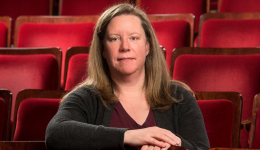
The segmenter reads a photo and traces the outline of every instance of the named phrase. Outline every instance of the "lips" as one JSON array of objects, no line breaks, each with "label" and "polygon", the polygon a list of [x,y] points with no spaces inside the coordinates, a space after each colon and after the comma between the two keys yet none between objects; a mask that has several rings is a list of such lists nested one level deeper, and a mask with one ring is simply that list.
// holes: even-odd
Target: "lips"
[{"label": "lips", "polygon": [[133,60],[135,58],[131,58],[127,57],[128,58],[120,58],[116,59],[119,61],[126,60]]}]

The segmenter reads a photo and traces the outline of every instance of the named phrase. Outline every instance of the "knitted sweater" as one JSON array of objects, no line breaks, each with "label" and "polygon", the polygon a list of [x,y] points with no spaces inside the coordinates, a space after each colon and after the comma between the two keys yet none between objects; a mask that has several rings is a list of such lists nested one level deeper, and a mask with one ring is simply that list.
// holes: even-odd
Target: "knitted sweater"
[{"label": "knitted sweater", "polygon": [[[114,105],[110,105],[108,109],[103,105],[100,98],[91,87],[81,87],[70,94],[61,104],[57,113],[48,124],[46,132],[46,146],[50,149],[71,149],[75,150],[80,149],[92,150],[111,149],[124,149],[128,146],[124,146],[124,132],[129,129],[123,128],[113,128],[109,127]],[[172,96],[177,99],[184,99],[178,103],[173,103],[171,107],[165,111],[157,110],[158,109],[153,110],[154,115],[157,126],[171,131],[173,133],[181,138],[181,146],[185,147],[190,150],[203,149],[209,149],[209,143],[202,115],[197,103],[193,96],[183,88],[174,84],[173,89]]]}]

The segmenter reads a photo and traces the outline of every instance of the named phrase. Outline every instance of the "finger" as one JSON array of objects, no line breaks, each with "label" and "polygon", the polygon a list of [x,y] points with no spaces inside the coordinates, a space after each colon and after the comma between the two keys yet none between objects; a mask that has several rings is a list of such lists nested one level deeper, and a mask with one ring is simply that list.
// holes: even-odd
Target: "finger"
[{"label": "finger", "polygon": [[165,133],[164,134],[177,143],[180,143],[180,138],[174,134],[170,131],[165,129],[160,128],[158,129],[162,131],[159,132]]},{"label": "finger", "polygon": [[155,145],[154,150],[161,150],[161,148],[157,146],[156,147]]},{"label": "finger", "polygon": [[147,150],[149,146],[147,145],[143,145],[141,149],[142,150]]},{"label": "finger", "polygon": [[172,146],[168,143],[165,143],[166,147],[161,149],[162,150],[167,150]]},{"label": "finger", "polygon": [[147,142],[148,144],[160,147],[162,147],[162,148],[166,146],[164,142],[161,140],[155,139],[157,138],[149,137],[151,138],[147,138]]},{"label": "finger", "polygon": [[152,145],[150,145],[147,150],[156,150],[154,148],[156,147]]},{"label": "finger", "polygon": [[[157,140],[155,141],[160,141],[164,143],[164,142],[167,143],[171,144],[172,145],[176,145],[177,143],[173,140],[164,134],[162,133],[157,133],[151,136],[155,139]],[[165,147],[165,146],[156,145],[156,146]]]}]

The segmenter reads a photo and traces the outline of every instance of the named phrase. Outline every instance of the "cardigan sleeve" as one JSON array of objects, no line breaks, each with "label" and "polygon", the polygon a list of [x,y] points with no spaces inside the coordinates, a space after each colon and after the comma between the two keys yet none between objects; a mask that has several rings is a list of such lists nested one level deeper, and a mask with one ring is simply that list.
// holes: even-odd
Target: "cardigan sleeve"
[{"label": "cardigan sleeve", "polygon": [[80,88],[73,92],[64,100],[60,106],[58,111],[49,123],[46,130],[46,134],[45,138],[47,149],[71,149],[75,150],[80,149],[124,149],[124,146],[123,142],[124,138],[124,134],[127,129],[123,129],[106,127],[102,125],[102,121],[104,113],[104,109],[100,101],[94,93],[89,90],[85,88]]},{"label": "cardigan sleeve", "polygon": [[181,87],[178,86],[176,91],[178,99],[182,99],[182,101],[177,104],[178,108],[178,127],[177,132],[179,137],[181,138],[182,142],[181,146],[182,146],[190,150],[208,149],[211,147],[210,146],[209,142],[204,123],[204,120],[202,114],[198,105],[194,97],[187,91]]}]

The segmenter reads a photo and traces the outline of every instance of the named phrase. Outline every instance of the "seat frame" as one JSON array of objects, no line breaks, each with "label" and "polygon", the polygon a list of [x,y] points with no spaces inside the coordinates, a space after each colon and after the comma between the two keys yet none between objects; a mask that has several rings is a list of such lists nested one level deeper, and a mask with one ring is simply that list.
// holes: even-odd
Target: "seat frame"
[{"label": "seat frame", "polygon": [[10,128],[9,130],[10,126],[11,111],[12,103],[12,93],[8,90],[4,89],[0,89],[0,98],[2,98],[5,102],[5,109],[4,120],[3,129],[2,136],[1,134],[0,137],[1,135],[2,137],[2,141],[6,141],[10,140],[10,132],[9,134]]},{"label": "seat frame", "polygon": [[257,114],[260,109],[259,110],[260,106],[260,94],[257,94],[254,98],[252,110],[251,126],[250,127],[249,143],[249,149],[253,148],[252,147],[253,142],[255,133],[256,123],[257,118]]},{"label": "seat frame", "polygon": [[7,44],[6,42],[7,47],[10,47],[11,45],[11,33],[12,27],[11,29],[12,23],[12,19],[8,16],[4,16],[0,17],[0,22],[4,22],[6,24],[7,28],[7,34],[6,39],[7,37]]}]

